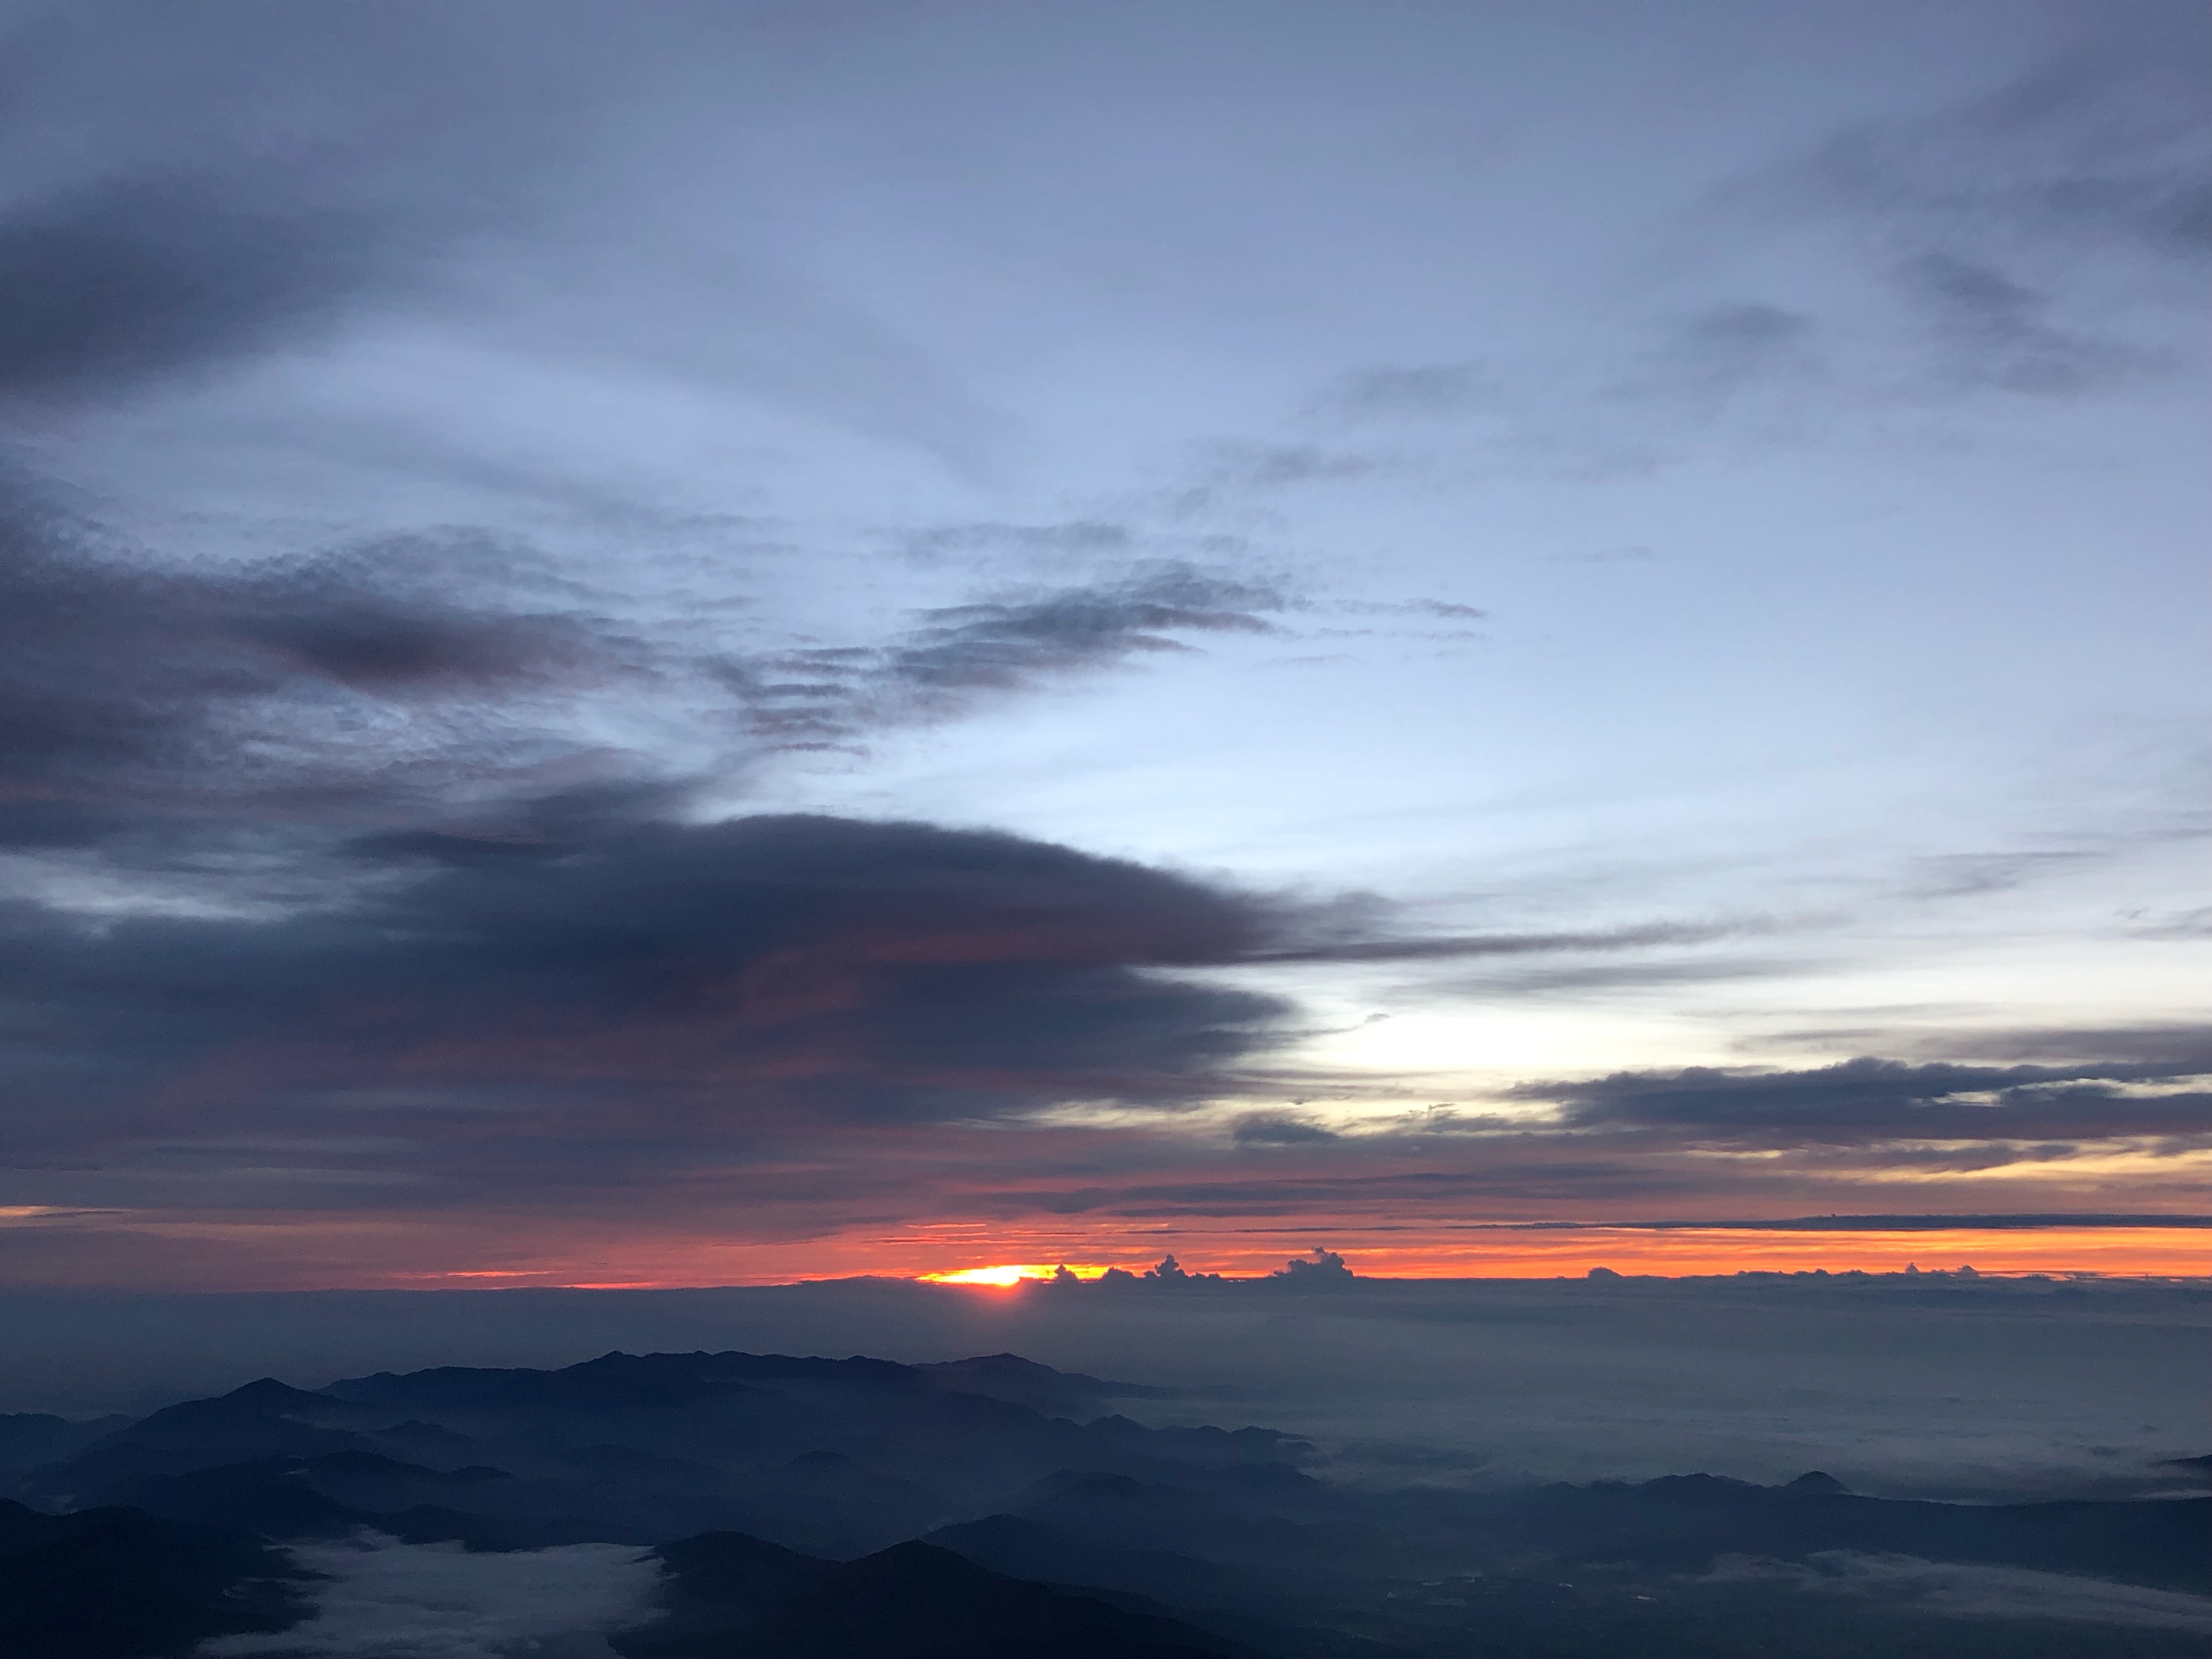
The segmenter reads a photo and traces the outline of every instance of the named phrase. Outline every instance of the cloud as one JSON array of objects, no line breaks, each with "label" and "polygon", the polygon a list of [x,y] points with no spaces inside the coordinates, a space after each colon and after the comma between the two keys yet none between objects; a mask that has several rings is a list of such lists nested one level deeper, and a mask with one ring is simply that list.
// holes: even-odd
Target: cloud
[{"label": "cloud", "polygon": [[1882,1214],[1806,1216],[1780,1219],[1701,1219],[1593,1224],[1639,1230],[1714,1229],[1768,1231],[1908,1231],[1960,1230],[2027,1231],[2104,1227],[2116,1228],[2153,1227],[2212,1228],[2212,1215],[2171,1214],[2100,1214],[2087,1212],[2043,1214]]},{"label": "cloud", "polygon": [[1316,410],[1355,419],[1443,419],[1490,408],[1505,394],[1494,372],[1483,363],[1469,361],[1443,363],[1382,366],[1347,372],[1324,386],[1315,400]]},{"label": "cloud", "polygon": [[[2177,1076],[2212,1069],[2212,1032],[2195,1024],[2147,1024],[2087,1027],[1976,1026],[1954,1023],[1934,1030],[1863,1028],[1781,1031],[1759,1042],[1794,1045],[1849,1041],[1899,1059],[1954,1061],[1969,1058],[1983,1062],[2118,1063],[2178,1067]],[[1938,1010],[1955,1015],[1983,1012],[1978,1005],[1961,1010]]]},{"label": "cloud", "polygon": [[725,790],[774,750],[863,746],[884,730],[957,720],[989,699],[1036,694],[1146,656],[1189,651],[1193,636],[1266,633],[1286,600],[1274,588],[1183,562],[1146,563],[1096,580],[922,609],[873,635],[794,650],[760,645],[740,612],[649,630],[617,619],[625,600],[562,576],[530,547],[467,529],[393,537],[225,566],[160,559],[56,505],[55,493],[17,475],[0,477],[0,849],[83,852],[131,867],[198,862],[248,842],[264,864],[280,846],[302,859],[334,835],[462,822],[507,832],[623,792],[679,792],[687,778],[667,757],[610,739],[640,725],[685,734],[694,776],[710,774]]},{"label": "cloud", "polygon": [[1125,551],[1137,538],[1128,525],[1109,520],[1087,519],[1040,524],[989,521],[941,526],[909,532],[901,539],[908,554],[922,561],[994,553],[1060,558]]},{"label": "cloud", "polygon": [[1780,224],[1843,233],[1827,256],[1860,268],[1887,301],[1881,331],[1893,335],[1918,388],[2071,397],[2097,393],[2163,368],[2188,336],[2175,331],[2181,278],[2212,252],[2212,100],[2180,65],[2200,58],[2208,44],[2202,17],[2175,8],[2112,29],[2088,28],[2065,50],[1996,88],[1919,115],[1858,124],[1837,132],[1807,154],[1741,181],[1726,195]]},{"label": "cloud", "polygon": [[[1282,963],[1397,963],[1624,951],[1704,942],[1766,930],[1765,922],[1658,921],[1603,930],[1450,935],[1432,937],[1374,937],[1370,920],[1355,906],[1318,911],[1315,918],[1316,936],[1260,952],[1254,960]],[[1338,933],[1329,925],[1342,915],[1352,918],[1355,932]]]},{"label": "cloud", "polygon": [[[1799,443],[1843,420],[1863,422],[1879,411],[1995,393],[2064,399],[2106,394],[2197,356],[2195,301],[2212,241],[2212,100],[2181,65],[2200,61],[2209,46],[2202,17],[2172,9],[2116,27],[2085,21],[2065,50],[2002,85],[1923,112],[1856,123],[1723,184],[1677,225],[1675,292],[1609,332],[1601,319],[1588,348],[1531,352],[1522,362],[1459,359],[1356,367],[1322,381],[1305,412],[1344,422],[1455,423],[1459,456],[1395,460],[1400,471],[1466,477],[1536,471],[1576,477],[1611,477],[1678,464],[1699,445]],[[1328,476],[1317,449],[1297,477]]]},{"label": "cloud", "polygon": [[1333,1142],[1341,1139],[1335,1132],[1310,1119],[1289,1113],[1257,1113],[1238,1119],[1232,1133],[1238,1146],[1309,1146]]},{"label": "cloud", "polygon": [[2162,1060],[2115,1061],[2053,1066],[1919,1064],[1865,1056],[1820,1068],[1791,1071],[1697,1067],[1669,1072],[1625,1072],[1578,1082],[1528,1083],[1511,1091],[1514,1098],[1556,1102],[1569,1126],[1670,1131],[1690,1138],[1743,1141],[1766,1146],[1854,1146],[1897,1139],[1988,1141],[2149,1136],[2200,1137],[2212,1133],[2212,1093],[2131,1090],[2124,1085],[2194,1078],[2212,1070],[2212,1056],[2200,1040]]},{"label": "cloud", "polygon": [[501,1659],[522,1651],[547,1659],[586,1659],[612,1654],[604,1633],[635,1621],[650,1610],[661,1574],[657,1561],[630,1546],[588,1542],[533,1551],[469,1553],[458,1543],[410,1544],[367,1534],[351,1543],[295,1545],[289,1552],[301,1565],[323,1577],[311,1617],[279,1634],[217,1638],[199,1648],[207,1659],[244,1659],[255,1655],[283,1656],[283,1659]]},{"label": "cloud", "polygon": [[1642,962],[1606,961],[1555,967],[1517,965],[1504,972],[1455,979],[1441,988],[1458,996],[1487,1000],[1583,996],[1592,993],[1632,992],[1678,986],[1773,979],[1803,970],[1812,964],[1802,960],[1735,956],[1705,961]]},{"label": "cloud", "polygon": [[1385,459],[1369,454],[1329,449],[1313,444],[1241,442],[1218,442],[1206,448],[1198,462],[1192,500],[1209,498],[1213,492],[1225,490],[1266,491],[1315,483],[1349,482],[1371,477],[1387,466]]},{"label": "cloud", "polygon": [[2066,850],[1930,855],[1914,860],[1917,878],[1905,884],[1906,896],[1917,899],[1969,896],[2011,890],[2040,880],[2065,877],[2100,857],[2097,853],[2083,850]]},{"label": "cloud", "polygon": [[1002,834],[805,817],[766,817],[694,828],[652,823],[501,841],[420,832],[374,838],[356,853],[385,877],[350,907],[279,921],[140,916],[94,927],[20,906],[0,929],[0,981],[11,1001],[46,1010],[47,1030],[16,1053],[17,1139],[72,1144],[111,1120],[149,1127],[180,1110],[210,1127],[304,1120],[325,1137],[349,1121],[392,1127],[394,1099],[431,1103],[400,1116],[420,1138],[445,1125],[456,1152],[486,1113],[499,1127],[471,1155],[501,1158],[499,1142],[534,1134],[628,1146],[632,1160],[726,1156],[794,1121],[880,1123],[1007,1115],[1075,1097],[1184,1103],[1223,1085],[1231,1067],[1273,1042],[1289,1010],[1276,999],[1155,972],[1237,960],[1273,924],[1264,902],[1157,870]]},{"label": "cloud", "polygon": [[1035,691],[1066,678],[1112,667],[1139,656],[1187,650],[1182,634],[1270,633],[1267,613],[1282,609],[1285,599],[1274,589],[1177,562],[1139,568],[1118,580],[926,610],[911,628],[880,644],[811,648],[762,661],[732,660],[721,672],[747,705],[750,728],[783,744],[851,743],[872,727],[956,716],[987,696]]},{"label": "cloud", "polygon": [[1617,396],[1677,405],[1714,415],[1737,395],[1761,387],[1802,386],[1820,379],[1825,366],[1817,324],[1805,313],[1762,301],[1740,301],[1709,306],[1659,326],[1638,365],[1611,388]]},{"label": "cloud", "polygon": [[371,283],[378,270],[359,221],[345,214],[285,208],[231,181],[186,176],[101,182],[17,208],[0,220],[0,398],[79,389],[113,389],[204,363],[242,356],[328,321]]},{"label": "cloud", "polygon": [[[462,240],[513,230],[548,170],[568,161],[620,77],[620,52],[602,52],[608,72],[588,84],[562,71],[574,35],[562,29],[518,30],[514,9],[495,4],[466,15],[406,0],[338,21],[220,0],[189,19],[135,0],[92,0],[87,5],[17,7],[9,21],[8,66],[0,74],[0,145],[11,186],[0,199],[0,393],[15,414],[131,394],[157,382],[294,347],[371,309],[428,302]],[[545,95],[556,78],[568,83],[557,105]]]},{"label": "cloud", "polygon": [[2011,245],[2095,257],[2131,253],[2193,262],[2212,252],[2206,208],[2212,203],[2212,100],[2187,68],[2208,44],[2202,15],[2179,7],[2130,20],[2128,27],[2083,40],[1993,90],[1917,118],[1860,125],[1837,134],[1770,185],[1865,215],[1901,239],[1957,252],[1966,245]]},{"label": "cloud", "polygon": [[2130,929],[2133,937],[2142,939],[2186,941],[2212,938],[2212,906],[2202,906],[2189,909],[2170,912]]},{"label": "cloud", "polygon": [[90,526],[70,521],[20,486],[0,504],[0,846],[66,847],[138,836],[222,831],[222,816],[254,810],[264,821],[345,816],[368,797],[403,800],[458,774],[543,763],[565,745],[513,725],[513,708],[623,673],[627,645],[611,627],[562,605],[529,605],[524,557],[485,538],[462,535],[389,539],[322,556],[267,560],[225,569],[156,565],[104,552]]},{"label": "cloud", "polygon": [[1801,1565],[1736,1558],[1726,1559],[1702,1582],[1719,1584],[1778,1580],[1813,1593],[1880,1601],[1911,1611],[1948,1618],[2066,1622],[2212,1634],[2212,1597],[2024,1568],[1931,1561],[1907,1556],[1823,1551]]},{"label": "cloud", "polygon": [[[1057,1103],[1115,1101],[1172,1108],[1247,1087],[1241,1069],[1300,1035],[1291,1004],[1274,995],[1208,981],[1192,970],[1635,947],[1677,930],[1392,939],[1386,907],[1309,904],[997,832],[803,816],[763,816],[693,826],[661,821],[653,792],[615,790],[533,804],[486,830],[398,828],[347,844],[350,899],[289,915],[76,916],[24,902],[0,913],[0,988],[18,1006],[45,1011],[12,1058],[28,1142],[60,1145],[195,1109],[240,1123],[391,1121],[388,1101],[412,1097],[577,1138],[659,1136],[728,1150],[794,1121],[894,1122],[1008,1118]],[[1248,1139],[1323,1134],[1276,1115],[1253,1120]]]},{"label": "cloud", "polygon": [[2147,354],[2091,334],[2067,329],[2051,321],[2050,300],[1989,265],[1931,251],[1905,262],[1898,274],[1899,287],[1926,324],[1938,352],[1942,372],[1962,384],[2033,394],[2073,395],[2108,386],[2148,365]]}]

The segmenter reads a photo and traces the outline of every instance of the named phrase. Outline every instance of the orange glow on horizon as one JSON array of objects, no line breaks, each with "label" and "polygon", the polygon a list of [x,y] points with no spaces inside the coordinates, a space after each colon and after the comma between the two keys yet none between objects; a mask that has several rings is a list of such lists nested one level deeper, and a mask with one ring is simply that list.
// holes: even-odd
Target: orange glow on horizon
[{"label": "orange glow on horizon", "polygon": [[[1087,1281],[1114,1267],[1138,1273],[1171,1254],[1187,1272],[1249,1279],[1266,1275],[1316,1244],[1340,1253],[1355,1275],[1371,1279],[1581,1278],[1595,1267],[1632,1276],[1683,1278],[1762,1272],[1894,1273],[1972,1266],[1982,1273],[2212,1279],[2212,1229],[2168,1224],[1917,1229],[1486,1224],[1310,1217],[1256,1227],[1211,1219],[1188,1225],[1127,1222],[1091,1227],[945,1219],[809,1236],[755,1238],[616,1227],[542,1237],[455,1229],[441,1237],[411,1220],[333,1225],[321,1217],[207,1220],[145,1216],[125,1236],[144,1245],[140,1285],[179,1289],[642,1289],[779,1285],[866,1276],[1003,1291],[1052,1277],[1060,1262]],[[214,1273],[161,1272],[210,1247],[228,1254]],[[82,1227],[81,1220],[8,1220],[9,1227]]]},{"label": "orange glow on horizon", "polygon": [[[2170,1227],[1826,1231],[1590,1228],[1402,1235],[1366,1244],[1343,1230],[1312,1229],[1256,1241],[1249,1235],[1208,1231],[1066,1241],[1090,1245],[1042,1261],[994,1261],[983,1238],[953,1259],[982,1266],[945,1264],[945,1237],[842,1237],[771,1248],[678,1247],[565,1273],[552,1267],[521,1281],[577,1288],[635,1288],[779,1284],[867,1276],[1000,1291],[1051,1279],[1060,1261],[1081,1279],[1094,1280],[1110,1266],[1138,1273],[1172,1253],[1187,1272],[1242,1279],[1265,1276],[1318,1237],[1342,1253],[1356,1275],[1381,1280],[1580,1278],[1601,1266],[1627,1276],[1691,1278],[1758,1272],[1902,1273],[1909,1264],[1926,1272],[1968,1266],[1991,1276],[2043,1274],[2193,1278],[2212,1276],[2212,1231]],[[484,1283],[475,1273],[409,1275],[412,1282]],[[1018,1236],[1001,1243],[1040,1243]]]},{"label": "orange glow on horizon", "polygon": [[[1059,1260],[1087,1281],[1112,1266],[1138,1273],[1172,1253],[1187,1271],[1250,1279],[1276,1270],[1316,1237],[1339,1250],[1361,1278],[1400,1279],[1580,1278],[1597,1266],[1626,1274],[1674,1278],[1729,1275],[1741,1272],[1901,1273],[1910,1264],[1926,1271],[1968,1266],[1993,1275],[2094,1273],[2115,1276],[2197,1277],[2212,1274],[2212,1231],[2174,1228],[1954,1229],[1844,1231],[1605,1228],[1400,1235],[1370,1244],[1325,1226],[1256,1240],[1249,1235],[1208,1231],[1066,1241],[1088,1245],[1048,1263],[995,1261],[983,1249],[962,1252],[974,1266],[941,1266],[946,1238],[838,1238],[790,1249],[789,1269],[775,1278],[757,1273],[746,1279],[670,1275],[666,1285],[805,1280],[869,1275],[1001,1290],[1051,1279]],[[1001,1242],[1034,1244],[1038,1239],[1017,1236]],[[757,1269],[762,1252],[749,1251]]]}]

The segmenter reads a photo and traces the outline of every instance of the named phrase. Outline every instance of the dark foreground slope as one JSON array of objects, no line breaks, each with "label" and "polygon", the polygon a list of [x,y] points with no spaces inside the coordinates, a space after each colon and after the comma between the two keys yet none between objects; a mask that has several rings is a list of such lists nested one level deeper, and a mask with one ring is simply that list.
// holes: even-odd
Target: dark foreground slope
[{"label": "dark foreground slope", "polygon": [[184,1652],[210,1637],[286,1629],[307,1613],[308,1578],[288,1557],[249,1533],[163,1520],[134,1510],[103,1507],[49,1516],[11,1502],[0,1502],[0,1654],[9,1659],[131,1659]]},{"label": "dark foreground slope", "polygon": [[1127,1610],[1094,1595],[999,1575],[947,1550],[914,1541],[849,1563],[819,1562],[740,1534],[720,1533],[683,1540],[657,1551],[667,1575],[662,1617],[610,1638],[623,1659],[719,1659],[739,1652],[752,1659],[1258,1659],[1254,1650],[1171,1617]]}]

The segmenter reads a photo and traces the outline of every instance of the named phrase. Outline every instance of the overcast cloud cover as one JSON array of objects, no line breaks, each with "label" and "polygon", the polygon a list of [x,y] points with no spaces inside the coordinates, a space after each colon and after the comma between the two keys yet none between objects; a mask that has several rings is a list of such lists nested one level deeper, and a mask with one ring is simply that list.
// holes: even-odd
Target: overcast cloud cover
[{"label": "overcast cloud cover", "polygon": [[1437,1266],[1485,1222],[2193,1214],[2212,1148],[2203,861],[2203,283],[2212,253],[2212,125],[2202,9],[2175,3],[1632,9],[1546,5],[757,6],[112,4],[0,9],[0,1066],[5,1069],[0,1273],[56,1285],[694,1282],[1036,1260],[1243,1261],[1312,1234]]}]

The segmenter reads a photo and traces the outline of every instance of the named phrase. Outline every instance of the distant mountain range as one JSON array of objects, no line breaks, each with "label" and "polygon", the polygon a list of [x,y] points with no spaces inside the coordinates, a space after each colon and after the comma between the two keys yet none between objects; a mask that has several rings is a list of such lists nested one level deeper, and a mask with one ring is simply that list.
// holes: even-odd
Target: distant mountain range
[{"label": "distant mountain range", "polygon": [[1387,1659],[1393,1655],[1724,1659],[1736,1654],[2076,1659],[2202,1654],[2212,1621],[2212,1498],[1971,1506],[1858,1497],[1818,1472],[1773,1488],[1705,1475],[1481,1494],[1437,1485],[1383,1491],[1331,1480],[1314,1446],[1267,1428],[1146,1427],[1112,1409],[1131,1401],[1170,1413],[1175,1395],[996,1355],[944,1364],[704,1352],[608,1356],[559,1370],[450,1368],[349,1378],[310,1391],[269,1379],[132,1420],[0,1417],[0,1654],[9,1659],[168,1659],[211,1640],[276,1653],[327,1592],[288,1545],[371,1534],[474,1557],[591,1543],[649,1552],[654,1605],[602,1634],[622,1659]]}]

